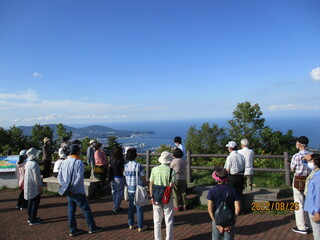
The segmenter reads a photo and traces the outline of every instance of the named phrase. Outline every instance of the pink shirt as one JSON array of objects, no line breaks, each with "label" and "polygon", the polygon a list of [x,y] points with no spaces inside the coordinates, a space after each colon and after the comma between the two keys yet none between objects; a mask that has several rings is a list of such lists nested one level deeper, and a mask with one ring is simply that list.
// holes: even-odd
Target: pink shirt
[{"label": "pink shirt", "polygon": [[94,154],[95,164],[98,166],[107,166],[108,162],[108,159],[105,153],[101,150],[96,150]]}]

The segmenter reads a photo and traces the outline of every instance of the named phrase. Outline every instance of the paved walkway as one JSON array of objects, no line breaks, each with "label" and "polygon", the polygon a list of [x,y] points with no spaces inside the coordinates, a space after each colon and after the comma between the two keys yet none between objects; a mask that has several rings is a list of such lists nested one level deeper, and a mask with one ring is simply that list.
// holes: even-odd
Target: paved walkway
[{"label": "paved walkway", "polygon": [[[33,226],[27,225],[27,215],[26,211],[15,210],[15,207],[19,191],[11,190],[0,191],[0,223],[1,229],[0,240],[11,239],[64,239],[68,238],[67,203],[66,198],[62,198],[57,195],[53,195],[43,194],[41,201],[38,216],[44,220],[44,224]],[[124,201],[123,206],[125,210],[119,214],[112,213],[112,200],[109,191],[99,199],[91,199],[90,204],[97,225],[103,228],[103,231],[92,235],[87,233],[74,237],[77,239],[107,239],[111,240],[140,239],[144,240],[149,239],[153,239],[153,230],[152,207],[149,205],[145,207],[145,223],[151,228],[147,231],[139,233],[137,229],[133,230],[129,230],[127,224],[127,213],[128,203]],[[276,216],[266,213],[252,213],[240,216],[238,219],[236,230],[236,240],[253,239],[261,240],[274,239],[287,239],[285,240],[298,239],[309,240],[313,239],[313,234],[303,235],[292,232],[291,228],[294,224],[294,213],[289,211],[286,215]],[[176,240],[211,239],[211,225],[208,213],[204,210],[188,210],[183,212],[175,212],[174,219],[174,237]],[[83,215],[81,211],[77,209],[76,216],[77,216],[78,228],[87,229]],[[165,227],[162,231],[164,239],[165,233]]]}]

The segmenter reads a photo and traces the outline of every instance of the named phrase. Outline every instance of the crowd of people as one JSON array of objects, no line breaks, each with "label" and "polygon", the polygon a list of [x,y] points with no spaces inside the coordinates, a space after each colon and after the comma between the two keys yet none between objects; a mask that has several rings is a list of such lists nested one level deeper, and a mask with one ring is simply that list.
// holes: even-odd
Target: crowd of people
[{"label": "crowd of people", "polygon": [[[107,186],[106,177],[110,181],[113,204],[113,212],[117,213],[123,211],[121,204],[124,199],[129,200],[128,219],[128,226],[129,230],[136,229],[140,232],[150,229],[144,222],[144,207],[135,203],[137,185],[146,187],[149,180],[149,198],[153,207],[154,239],[162,239],[161,232],[161,224],[164,217],[166,228],[166,240],[173,239],[174,211],[187,211],[186,195],[187,191],[187,162],[183,145],[180,137],[175,137],[174,141],[176,146],[172,154],[166,151],[162,152],[158,160],[160,165],[152,169],[149,179],[146,179],[146,173],[143,165],[137,162],[137,150],[133,148],[128,149],[124,155],[123,147],[116,147],[109,157],[102,149],[102,144],[92,139],[86,153],[86,160],[91,169],[90,179],[100,180],[102,190]],[[217,182],[210,190],[207,196],[208,212],[212,222],[212,239],[234,239],[234,233],[237,216],[243,212],[243,189],[253,190],[253,150],[248,148],[250,142],[246,139],[241,139],[241,150],[238,150],[236,141],[230,141],[226,146],[229,152],[224,167],[216,167],[211,177]],[[299,209],[295,210],[296,226],[291,229],[295,232],[305,234],[312,232],[316,240],[320,238],[320,154],[313,154],[307,151],[308,137],[302,136],[296,140],[296,146],[299,152],[292,157],[290,168],[294,172],[293,187],[294,201],[299,203]],[[70,236],[75,236],[85,231],[77,228],[75,213],[77,206],[83,211],[90,233],[101,231],[100,227],[96,226],[84,188],[84,162],[80,159],[81,151],[81,143],[78,139],[70,143],[63,141],[58,152],[59,158],[55,162],[52,175],[57,178],[61,186],[68,186],[67,198],[68,204],[68,215]],[[39,166],[37,161],[40,155],[41,151],[31,147],[30,150],[21,150],[16,173],[20,189],[20,193],[16,207],[21,210],[28,209],[28,224],[37,225],[42,223],[41,219],[36,216],[43,190],[43,185]],[[43,170],[43,178],[50,176],[52,155],[51,139],[45,138],[42,150]],[[224,203],[232,220],[227,223],[220,223],[221,214],[228,215],[220,209]],[[164,201],[167,189],[173,189],[168,201]],[[137,224],[134,220],[135,211],[137,215]],[[308,218],[304,217],[308,212]]]}]

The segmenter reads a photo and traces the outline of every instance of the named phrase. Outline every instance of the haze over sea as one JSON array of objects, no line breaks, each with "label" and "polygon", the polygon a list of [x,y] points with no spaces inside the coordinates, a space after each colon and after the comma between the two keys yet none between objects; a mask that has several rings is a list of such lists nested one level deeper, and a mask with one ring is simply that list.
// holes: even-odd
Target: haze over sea
[{"label": "haze over sea", "polygon": [[[185,140],[189,129],[192,125],[196,125],[197,129],[199,129],[203,123],[207,122],[212,123],[217,123],[221,127],[228,127],[227,121],[231,119],[199,119],[195,120],[184,120],[162,121],[131,122],[112,123],[100,124],[109,127],[122,130],[146,130],[153,131],[156,133],[147,137],[143,137],[124,139],[119,139],[119,142],[126,143],[144,143],[151,147],[157,147],[161,145],[169,145],[173,146],[173,138],[176,136],[181,136],[185,142]],[[310,141],[309,143],[309,147],[314,148],[320,148],[320,123],[319,118],[270,118],[266,119],[265,126],[269,126],[274,130],[278,130],[285,134],[290,128],[293,132],[293,135],[298,137],[304,135],[308,137]]]}]

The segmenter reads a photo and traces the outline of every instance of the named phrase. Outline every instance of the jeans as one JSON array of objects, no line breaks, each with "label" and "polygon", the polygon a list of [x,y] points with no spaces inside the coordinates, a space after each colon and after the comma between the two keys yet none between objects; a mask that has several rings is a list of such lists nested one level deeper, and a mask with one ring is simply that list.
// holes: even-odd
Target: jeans
[{"label": "jeans", "polygon": [[113,203],[113,208],[116,209],[120,208],[122,200],[124,196],[124,185],[125,185],[124,181],[124,177],[115,177],[111,182],[112,193]]},{"label": "jeans", "polygon": [[141,206],[135,206],[133,202],[134,202],[135,193],[133,193],[129,192],[129,202],[128,219],[128,224],[129,226],[133,226],[134,224],[134,212],[136,208],[138,224],[138,228],[142,228],[143,226],[143,222],[144,218],[143,209]]},{"label": "jeans", "polygon": [[168,204],[165,204],[153,205],[153,211],[154,231],[154,236],[155,240],[160,240],[162,239],[161,232],[161,225],[163,217],[164,216],[165,217],[166,231],[166,240],[173,240],[173,203],[172,196]]},{"label": "jeans", "polygon": [[18,200],[17,205],[17,207],[22,208],[26,208],[28,205],[28,201],[24,199],[24,190],[21,190]]},{"label": "jeans", "polygon": [[76,210],[76,208],[78,205],[83,212],[86,220],[86,222],[90,230],[96,227],[91,210],[85,194],[81,194],[77,193],[79,194],[69,195],[67,196],[68,202],[68,216],[70,232],[72,233],[76,231],[77,226],[75,214]]},{"label": "jeans", "polygon": [[224,233],[220,233],[216,226],[215,222],[213,220],[212,223],[212,240],[222,240],[223,237],[223,240],[233,240],[234,238],[235,225],[233,225],[230,232],[225,231]]},{"label": "jeans", "polygon": [[33,198],[28,200],[28,211],[29,221],[32,223],[36,221],[38,208],[40,203],[41,196],[39,193],[37,196]]}]

